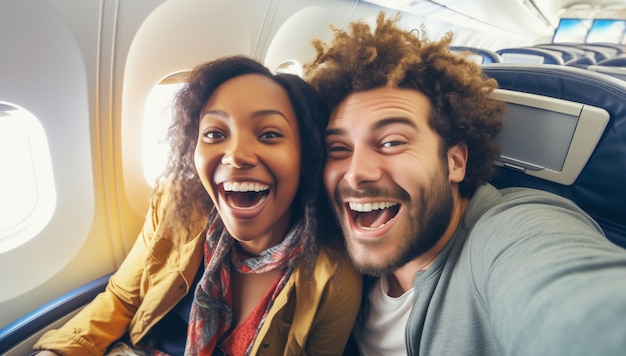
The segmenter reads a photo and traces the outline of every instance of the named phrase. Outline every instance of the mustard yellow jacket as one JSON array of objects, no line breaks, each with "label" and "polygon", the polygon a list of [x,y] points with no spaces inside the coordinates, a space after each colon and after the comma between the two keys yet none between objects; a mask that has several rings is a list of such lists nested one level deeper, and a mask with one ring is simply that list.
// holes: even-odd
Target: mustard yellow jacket
[{"label": "mustard yellow jacket", "polygon": [[[128,331],[132,343],[136,345],[163,316],[167,313],[190,291],[190,287],[202,261],[205,236],[203,232],[206,221],[201,219],[188,225],[192,233],[190,238],[180,238],[185,235],[167,229],[159,220],[164,215],[161,208],[149,210],[142,230],[130,252],[114,275],[110,279],[105,290],[58,330],[51,330],[44,334],[33,348],[51,350],[64,355],[102,355],[110,344]],[[341,355],[350,333],[360,305],[362,280],[361,275],[355,271],[343,253],[321,248],[312,274],[306,273],[302,265],[295,269],[283,290],[277,297],[253,345],[252,355]]]}]

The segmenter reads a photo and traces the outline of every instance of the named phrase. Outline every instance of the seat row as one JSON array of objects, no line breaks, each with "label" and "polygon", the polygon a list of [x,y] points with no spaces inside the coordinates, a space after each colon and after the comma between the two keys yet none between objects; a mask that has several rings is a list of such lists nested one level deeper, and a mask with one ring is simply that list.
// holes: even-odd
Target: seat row
[{"label": "seat row", "polygon": [[[529,187],[553,192],[575,202],[598,222],[608,239],[626,249],[626,190],[623,185],[626,180],[626,82],[574,66],[526,64],[489,63],[481,65],[485,74],[497,80],[500,87],[492,94],[494,99],[504,101],[507,106],[503,132],[497,137],[503,152],[496,162],[498,173],[491,183],[499,188],[518,186]],[[31,345],[47,330],[61,324],[87,302],[104,289],[109,276],[107,275],[65,295],[38,309],[0,330],[0,355],[27,355]]]},{"label": "seat row", "polygon": [[495,51],[473,47],[454,46],[450,47],[451,51],[464,55],[478,64],[502,63],[533,64],[544,65],[544,64],[577,67],[600,73],[626,81],[626,46],[610,43],[595,43],[591,44],[569,43],[552,43],[550,44],[540,44],[529,47],[522,47],[506,48]]},{"label": "seat row", "polygon": [[505,101],[507,105],[504,130],[499,138],[503,153],[497,163],[499,169],[493,184],[498,187],[523,186],[550,191],[574,201],[598,222],[608,238],[616,244],[626,248],[626,199],[626,189],[622,186],[626,178],[626,81],[575,66],[531,64],[488,63],[481,65],[485,74],[497,80],[502,94],[496,92],[495,99]]},{"label": "seat row", "polygon": [[473,47],[454,46],[450,49],[455,52],[469,52],[472,59],[480,64],[489,63],[515,63],[538,64],[549,64],[579,66],[593,65],[608,66],[626,66],[626,46],[610,43],[595,43],[591,44],[573,43],[551,43],[547,44],[540,44],[528,47],[519,47],[505,48],[494,51]]}]

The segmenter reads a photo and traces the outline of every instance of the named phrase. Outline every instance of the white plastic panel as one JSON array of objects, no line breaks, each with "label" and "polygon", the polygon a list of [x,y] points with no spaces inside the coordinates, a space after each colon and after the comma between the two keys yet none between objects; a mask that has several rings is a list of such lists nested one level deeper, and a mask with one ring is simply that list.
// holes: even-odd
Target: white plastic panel
[{"label": "white plastic panel", "polygon": [[537,95],[500,89],[496,89],[492,94],[492,98],[503,101],[510,105],[519,106],[524,110],[516,109],[505,115],[504,129],[498,138],[502,146],[502,155],[494,164],[523,172],[529,175],[570,186],[577,178],[593,152],[609,121],[610,117],[606,110],[588,105]]},{"label": "white plastic panel", "polygon": [[227,55],[249,53],[253,37],[246,12],[239,2],[227,0],[179,0],[165,2],[153,11],[145,20],[137,32],[130,47],[125,67],[122,94],[122,114],[121,118],[122,152],[125,192],[136,213],[143,215],[147,206],[147,197],[150,187],[144,179],[142,146],[143,124],[145,101],[153,87],[164,78],[174,73],[189,70],[201,63]]},{"label": "white plastic panel", "polygon": [[[32,0],[4,0],[0,14],[0,45],[2,52],[0,71],[0,100],[13,103],[30,111],[40,121],[49,143],[57,199],[53,216],[41,232],[27,242],[0,252],[0,279],[2,283],[0,290],[0,303],[20,296],[34,288],[43,284],[62,269],[76,255],[89,234],[94,215],[94,194],[91,153],[87,79],[84,59],[76,40],[62,19],[47,4]],[[6,314],[15,313],[14,309],[8,309]]]}]

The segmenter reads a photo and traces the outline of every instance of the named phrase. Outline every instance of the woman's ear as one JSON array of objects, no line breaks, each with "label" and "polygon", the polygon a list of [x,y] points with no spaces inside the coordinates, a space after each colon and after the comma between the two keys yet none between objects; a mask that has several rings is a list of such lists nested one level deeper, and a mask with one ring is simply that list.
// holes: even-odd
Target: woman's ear
[{"label": "woman's ear", "polygon": [[466,167],[468,156],[468,152],[467,145],[463,141],[453,146],[449,147],[447,152],[449,177],[450,182],[455,183],[459,183],[463,181],[465,176],[466,171]]}]

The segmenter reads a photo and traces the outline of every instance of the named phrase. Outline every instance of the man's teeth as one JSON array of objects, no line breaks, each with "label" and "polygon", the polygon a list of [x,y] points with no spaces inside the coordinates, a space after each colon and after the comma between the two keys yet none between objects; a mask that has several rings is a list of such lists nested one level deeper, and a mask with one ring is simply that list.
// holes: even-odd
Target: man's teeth
[{"label": "man's teeth", "polygon": [[225,191],[242,192],[257,192],[264,191],[269,189],[268,185],[252,182],[224,182],[223,185]]},{"label": "man's teeth", "polygon": [[356,203],[350,202],[349,205],[350,209],[357,212],[369,212],[374,210],[385,209],[397,205],[397,203],[393,202],[385,202],[363,203]]}]

